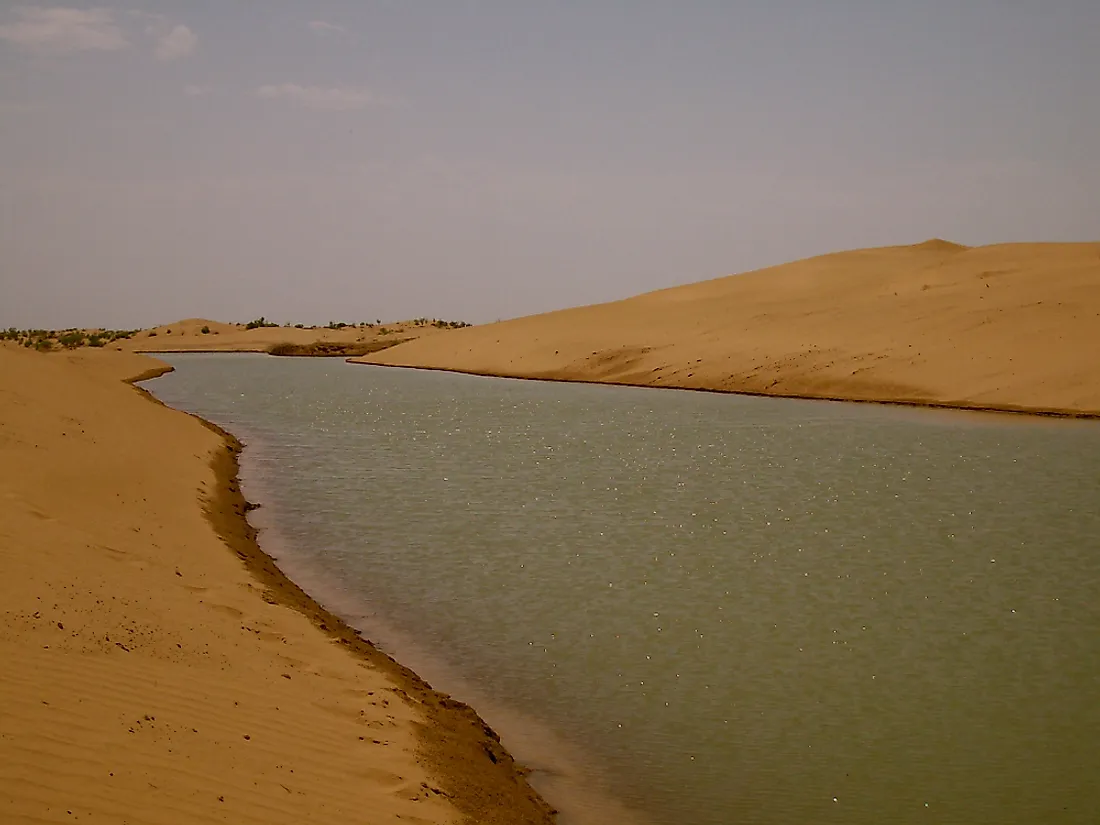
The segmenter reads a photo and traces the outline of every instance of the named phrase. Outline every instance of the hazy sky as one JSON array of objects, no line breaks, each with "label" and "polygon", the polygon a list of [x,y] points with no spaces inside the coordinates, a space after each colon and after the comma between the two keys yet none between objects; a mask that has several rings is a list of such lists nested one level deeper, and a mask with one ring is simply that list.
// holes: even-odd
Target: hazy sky
[{"label": "hazy sky", "polygon": [[335,0],[324,2],[194,0],[63,7],[0,2],[0,326],[148,325],[191,316],[317,321],[431,316],[483,321],[620,297],[844,248],[914,242],[937,236],[973,245],[1010,240],[1100,240],[1100,3],[1095,0],[756,0],[555,0]]}]

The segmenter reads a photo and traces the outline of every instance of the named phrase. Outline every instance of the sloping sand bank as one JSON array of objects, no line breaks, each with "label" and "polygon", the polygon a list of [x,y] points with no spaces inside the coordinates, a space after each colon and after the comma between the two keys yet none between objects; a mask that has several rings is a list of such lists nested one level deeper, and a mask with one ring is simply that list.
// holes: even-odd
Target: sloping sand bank
[{"label": "sloping sand bank", "polygon": [[446,336],[409,342],[353,361],[514,377],[611,383],[803,397],[887,402],[1070,415],[1100,415],[1100,244],[1014,244],[967,248],[937,240],[917,245],[846,252],[651,293],[612,303],[571,309],[455,331]]},{"label": "sloping sand bank", "polygon": [[550,811],[527,786],[520,771],[473,711],[431,690],[308,599],[257,548],[235,480],[237,443],[203,422],[153,402],[121,379],[157,374],[164,365],[131,353],[92,351],[44,355],[0,345],[0,716],[0,822],[284,823],[327,822],[351,823],[550,822]]}]

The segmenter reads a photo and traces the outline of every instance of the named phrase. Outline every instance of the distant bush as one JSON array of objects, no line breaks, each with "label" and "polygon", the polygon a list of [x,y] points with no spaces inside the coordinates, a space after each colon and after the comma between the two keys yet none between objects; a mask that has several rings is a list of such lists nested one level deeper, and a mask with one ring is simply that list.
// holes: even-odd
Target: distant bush
[{"label": "distant bush", "polygon": [[78,331],[73,331],[62,334],[58,340],[59,344],[69,349],[74,349],[81,346],[85,343],[85,338],[84,334]]},{"label": "distant bush", "polygon": [[106,342],[98,335],[94,334],[88,337],[87,342],[88,346],[95,348],[100,348],[104,346]]},{"label": "distant bush", "polygon": [[276,323],[272,322],[268,322],[264,316],[260,316],[259,318],[249,322],[246,325],[246,329],[249,330],[260,328],[275,327],[280,326]]},{"label": "distant bush", "polygon": [[[46,338],[41,338],[34,340],[34,349],[41,351],[50,351],[53,347],[53,342]],[[30,342],[32,339],[28,339]]]},{"label": "distant bush", "polygon": [[157,332],[154,330],[152,330],[148,332],[147,337],[157,337]]},{"label": "distant bush", "polygon": [[208,325],[204,325],[201,329],[200,332],[205,335],[210,333],[211,331]]},{"label": "distant bush", "polygon": [[360,356],[376,352],[402,343],[409,339],[400,338],[383,341],[375,340],[367,342],[344,342],[322,341],[305,344],[282,343],[274,345],[267,350],[268,354],[280,356],[347,357]]},{"label": "distant bush", "polygon": [[300,323],[296,323],[298,324],[294,324],[294,328],[299,329],[304,329],[304,324]]},{"label": "distant bush", "polygon": [[326,328],[329,329],[334,330],[343,329],[349,325],[343,322],[338,322],[330,321]]}]

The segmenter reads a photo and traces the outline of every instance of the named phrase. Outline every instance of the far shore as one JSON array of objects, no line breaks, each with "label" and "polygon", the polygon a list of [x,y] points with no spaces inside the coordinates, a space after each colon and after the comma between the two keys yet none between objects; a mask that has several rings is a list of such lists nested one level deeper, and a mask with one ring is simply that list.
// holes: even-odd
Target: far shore
[{"label": "far shore", "polygon": [[660,385],[580,378],[518,375],[453,368],[376,362],[359,357],[349,357],[344,360],[351,365],[370,366],[457,374],[510,380],[626,387],[655,390],[669,390],[765,398],[877,405],[948,411],[963,413],[1027,416],[1053,419],[1100,420],[1100,412],[1063,410],[1006,406],[981,406],[932,401],[866,398],[726,389],[665,384]]},{"label": "far shore", "polygon": [[710,391],[781,397],[886,403],[916,406],[1090,418],[1100,413],[1100,244],[1010,244],[971,248],[939,240],[915,245],[837,253],[749,273],[662,290],[606,304],[586,306],[453,331],[444,337],[419,339],[352,360],[357,363],[442,370],[490,376]]},{"label": "far shore", "polygon": [[436,335],[469,326],[463,322],[424,318],[400,321],[347,324],[334,322],[324,326],[306,326],[302,324],[276,324],[261,318],[248,323],[228,323],[202,318],[191,318],[154,327],[122,330],[98,328],[52,330],[40,329],[0,329],[0,341],[28,349],[51,352],[97,349],[144,353],[223,352],[251,352],[287,356],[328,357],[346,357],[370,354],[421,337]]}]

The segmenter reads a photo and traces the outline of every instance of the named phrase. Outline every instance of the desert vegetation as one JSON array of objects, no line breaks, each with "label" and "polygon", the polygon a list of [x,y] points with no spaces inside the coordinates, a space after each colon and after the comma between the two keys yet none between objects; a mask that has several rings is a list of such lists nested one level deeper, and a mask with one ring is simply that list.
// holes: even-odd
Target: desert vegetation
[{"label": "desert vegetation", "polygon": [[99,348],[117,340],[130,339],[138,330],[120,330],[106,329],[84,330],[72,328],[61,330],[31,329],[18,329],[10,326],[7,330],[0,330],[0,341],[8,341],[41,351],[49,351],[57,348],[72,349],[84,346]]},{"label": "desert vegetation", "polygon": [[412,320],[413,325],[421,327],[425,326],[429,326],[442,329],[454,329],[468,327],[472,324],[462,321],[451,321],[440,319],[430,319],[423,317]]},{"label": "desert vegetation", "polygon": [[369,354],[380,351],[404,342],[409,339],[401,338],[360,342],[339,342],[323,341],[306,344],[280,343],[273,346],[267,350],[268,354],[279,356],[318,357],[355,357]]}]

